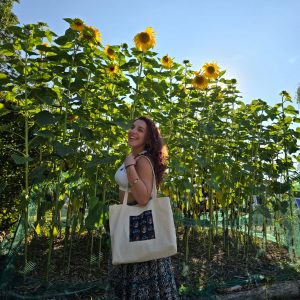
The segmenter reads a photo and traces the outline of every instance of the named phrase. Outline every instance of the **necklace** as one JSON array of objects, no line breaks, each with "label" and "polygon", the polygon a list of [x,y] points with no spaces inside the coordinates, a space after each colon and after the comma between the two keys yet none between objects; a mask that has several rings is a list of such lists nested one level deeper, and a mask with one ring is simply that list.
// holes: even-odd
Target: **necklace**
[{"label": "necklace", "polygon": [[141,151],[141,152],[136,155],[138,156],[143,155],[143,154],[147,153],[147,150],[145,150]]},{"label": "necklace", "polygon": [[133,157],[135,158],[144,154],[147,153],[147,150],[144,150],[140,152],[136,155]]}]

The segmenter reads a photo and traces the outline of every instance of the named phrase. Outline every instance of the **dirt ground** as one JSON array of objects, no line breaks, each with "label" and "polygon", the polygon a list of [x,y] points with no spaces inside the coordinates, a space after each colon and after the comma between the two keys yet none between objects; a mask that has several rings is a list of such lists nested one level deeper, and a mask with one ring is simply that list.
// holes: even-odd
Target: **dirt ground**
[{"label": "dirt ground", "polygon": [[[178,254],[172,258],[175,275],[179,293],[181,299],[209,299],[213,297],[225,295],[233,295],[239,292],[253,289],[262,285],[291,280],[300,279],[300,266],[299,261],[292,261],[290,255],[285,247],[269,242],[264,249],[261,240],[251,240],[246,247],[242,236],[228,237],[224,244],[224,235],[214,233],[211,245],[209,241],[209,234],[207,230],[181,227],[178,231]],[[15,253],[10,262],[13,272],[6,271],[5,280],[9,283],[2,292],[6,299],[114,299],[113,292],[108,284],[109,237],[102,235],[101,244],[101,252],[99,256],[100,238],[93,238],[93,245],[90,237],[86,234],[75,238],[65,249],[63,240],[58,238],[54,244],[51,263],[49,269],[49,279],[46,285],[45,279],[48,251],[48,239],[42,238],[34,238],[30,243],[26,278],[21,274],[25,267],[22,267],[23,257],[21,253]],[[2,267],[9,262],[2,257]]]}]

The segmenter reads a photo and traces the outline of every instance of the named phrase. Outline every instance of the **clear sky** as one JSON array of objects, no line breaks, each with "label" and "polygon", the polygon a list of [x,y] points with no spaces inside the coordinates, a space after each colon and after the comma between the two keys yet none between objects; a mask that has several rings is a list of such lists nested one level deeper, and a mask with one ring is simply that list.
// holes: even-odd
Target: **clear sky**
[{"label": "clear sky", "polygon": [[296,104],[296,91],[300,83],[300,0],[148,0],[43,0],[20,0],[20,4],[15,4],[13,11],[18,17],[21,24],[35,23],[39,21],[47,22],[51,30],[61,36],[69,25],[62,18],[81,18],[88,25],[94,26],[100,30],[103,44],[120,44],[124,42],[133,47],[133,36],[150,25],[156,31],[157,43],[154,49],[161,56],[167,54],[180,63],[185,59],[189,59],[194,70],[198,70],[206,62],[216,61],[222,69],[226,69],[225,78],[236,78],[244,102],[248,103],[252,100],[260,98],[271,105],[280,102],[279,92],[287,89]]}]

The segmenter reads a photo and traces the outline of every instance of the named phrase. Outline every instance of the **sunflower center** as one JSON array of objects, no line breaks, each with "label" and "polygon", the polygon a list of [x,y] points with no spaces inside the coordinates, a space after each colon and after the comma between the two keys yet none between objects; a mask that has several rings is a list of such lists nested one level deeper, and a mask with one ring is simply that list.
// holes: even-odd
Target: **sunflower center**
[{"label": "sunflower center", "polygon": [[215,73],[215,69],[214,66],[208,66],[207,68],[207,72],[211,74],[214,74]]},{"label": "sunflower center", "polygon": [[114,50],[110,48],[107,49],[107,54],[112,56],[113,54],[114,56]]},{"label": "sunflower center", "polygon": [[88,40],[92,40],[93,38],[92,34],[88,33],[87,32],[84,36],[85,39]]},{"label": "sunflower center", "polygon": [[140,34],[140,41],[143,43],[148,43],[150,41],[150,37],[148,33],[147,32],[143,32],[141,33]]},{"label": "sunflower center", "polygon": [[114,72],[115,68],[116,67],[112,66],[108,69],[112,72]]},{"label": "sunflower center", "polygon": [[195,81],[197,84],[203,84],[204,82],[205,81],[203,76],[196,76]]}]

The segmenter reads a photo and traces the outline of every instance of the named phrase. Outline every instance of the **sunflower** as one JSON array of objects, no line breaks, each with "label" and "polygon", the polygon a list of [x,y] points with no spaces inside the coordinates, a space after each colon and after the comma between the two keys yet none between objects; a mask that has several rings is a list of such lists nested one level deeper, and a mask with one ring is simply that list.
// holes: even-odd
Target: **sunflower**
[{"label": "sunflower", "polygon": [[147,27],[144,32],[141,32],[137,34],[134,38],[134,41],[137,49],[144,51],[144,52],[148,50],[149,49],[154,47],[156,42],[155,39],[155,33],[152,27]]},{"label": "sunflower", "polygon": [[73,19],[70,25],[73,30],[81,32],[85,27],[85,26],[82,20],[78,18],[74,18],[76,19]]},{"label": "sunflower", "polygon": [[118,73],[119,68],[117,67],[119,66],[114,65],[110,65],[109,67],[108,65],[107,71],[108,75],[113,76]]},{"label": "sunflower", "polygon": [[104,52],[108,57],[109,59],[114,60],[116,56],[116,54],[114,50],[109,46],[111,45],[106,45],[105,50],[104,48]]},{"label": "sunflower", "polygon": [[206,89],[208,86],[209,81],[208,80],[204,75],[199,73],[200,72],[195,72],[195,76],[192,80],[192,85],[195,87],[193,88],[204,90],[202,89]]},{"label": "sunflower", "polygon": [[215,79],[219,76],[220,72],[219,67],[216,63],[207,63],[202,66],[202,70],[204,71],[204,75],[209,79]]},{"label": "sunflower", "polygon": [[80,39],[85,41],[89,43],[90,45],[99,44],[101,41],[101,35],[99,31],[99,30],[92,26],[85,26],[83,30],[81,31],[80,35]]},{"label": "sunflower", "polygon": [[94,35],[94,39],[99,43],[101,42],[101,36],[100,31],[96,28],[92,26],[91,25],[91,30],[92,30]]},{"label": "sunflower", "polygon": [[164,55],[166,56],[163,56],[161,60],[162,66],[168,69],[172,68],[173,64],[173,62],[172,57],[171,59],[168,55]]},{"label": "sunflower", "polygon": [[283,90],[280,94],[280,96],[281,96],[286,100],[291,100],[291,96],[290,95],[287,91]]}]

